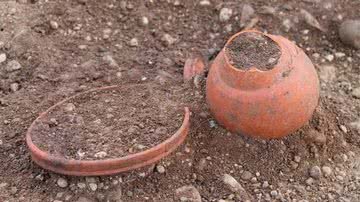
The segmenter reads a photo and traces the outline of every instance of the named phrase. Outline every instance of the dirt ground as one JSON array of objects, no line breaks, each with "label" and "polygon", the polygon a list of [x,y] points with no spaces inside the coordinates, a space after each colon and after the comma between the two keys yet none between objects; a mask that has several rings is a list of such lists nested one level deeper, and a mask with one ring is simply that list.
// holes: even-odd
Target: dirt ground
[{"label": "dirt ground", "polygon": [[[0,55],[5,54],[6,58],[0,65],[0,201],[57,201],[220,201],[243,201],[248,195],[252,201],[360,201],[360,100],[353,96],[353,89],[360,87],[360,52],[341,43],[338,34],[338,26],[343,20],[359,18],[360,1],[356,0],[271,0],[238,1],[202,0],[136,0],[132,1],[108,0],[97,1],[93,0],[0,0]],[[248,138],[238,134],[232,134],[216,124],[206,107],[203,88],[190,87],[185,96],[192,96],[198,100],[190,106],[192,123],[191,131],[185,143],[173,154],[164,159],[156,165],[113,176],[101,177],[78,177],[62,176],[42,169],[32,162],[25,143],[25,134],[28,127],[38,114],[57,102],[76,93],[96,87],[118,84],[153,83],[166,86],[181,85],[188,88],[182,81],[182,71],[186,58],[198,53],[207,59],[213,59],[229,37],[242,29],[241,22],[242,8],[246,3],[252,6],[259,21],[254,28],[258,30],[287,37],[304,50],[314,63],[321,80],[321,96],[320,103],[311,121],[300,130],[284,139],[265,141]],[[306,23],[299,13],[302,8],[313,14],[327,31],[322,32]],[[231,175],[244,189],[247,194],[232,191],[223,179],[224,174]],[[189,192],[195,196],[190,200],[178,189],[184,186],[192,186]],[[222,8],[232,9],[231,15],[220,17]]]}]

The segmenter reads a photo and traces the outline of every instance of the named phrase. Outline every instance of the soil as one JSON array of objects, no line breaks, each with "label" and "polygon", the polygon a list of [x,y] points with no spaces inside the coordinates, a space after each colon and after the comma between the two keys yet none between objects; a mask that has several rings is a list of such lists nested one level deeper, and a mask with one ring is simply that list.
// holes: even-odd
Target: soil
[{"label": "soil", "polygon": [[262,34],[258,33],[243,33],[232,40],[232,42],[226,47],[225,51],[229,57],[229,62],[235,67],[242,70],[247,70],[252,67],[255,67],[263,71],[269,70],[273,68],[277,63],[280,57],[281,53],[279,46],[272,40],[268,37]]},{"label": "soil", "polygon": [[168,88],[158,85],[143,84],[145,85],[139,85],[121,86],[114,89],[96,91],[80,95],[73,99],[55,108],[44,117],[37,121],[31,134],[33,141],[39,148],[52,154],[70,159],[85,160],[104,159],[121,157],[148,149],[164,141],[175,133],[180,128],[184,114],[184,106],[180,106],[183,95],[180,89]]},{"label": "soil", "polygon": [[[197,189],[203,201],[241,201],[223,180],[225,174],[232,175],[255,201],[359,201],[360,177],[360,134],[355,124],[360,118],[360,100],[352,95],[353,89],[360,87],[360,53],[341,43],[338,33],[338,27],[345,19],[358,19],[359,1],[331,0],[315,1],[279,0],[268,1],[262,0],[230,0],[190,1],[167,0],[147,1],[80,0],[74,1],[50,0],[23,1],[0,1],[0,54],[6,54],[6,60],[0,64],[0,201],[18,202],[63,201],[152,201],[180,201],[175,190],[181,187],[191,185]],[[186,59],[198,53],[211,61],[232,35],[242,30],[239,21],[245,2],[253,7],[258,21],[253,28],[260,31],[283,36],[293,41],[306,52],[314,64],[321,80],[321,101],[311,121],[300,130],[283,139],[265,141],[247,138],[239,134],[231,134],[217,124],[210,114],[205,101],[204,89],[190,85],[184,93],[192,113],[190,133],[184,144],[175,152],[153,166],[111,176],[90,178],[63,176],[44,170],[32,162],[25,141],[26,130],[39,114],[63,99],[96,87],[112,85],[156,84],[168,88],[183,86],[182,70]],[[322,32],[310,26],[300,15],[300,9],[304,9],[313,15],[328,32]],[[310,177],[309,170],[314,166],[330,168],[332,172],[328,174],[322,173],[319,178]],[[219,15],[222,8],[233,9],[229,21],[220,21]],[[13,59],[21,65],[21,69],[8,71],[7,66]],[[67,180],[67,186],[60,187],[57,182],[59,178]],[[203,86],[206,76],[198,79]],[[158,166],[162,166],[166,171],[159,172]]]}]

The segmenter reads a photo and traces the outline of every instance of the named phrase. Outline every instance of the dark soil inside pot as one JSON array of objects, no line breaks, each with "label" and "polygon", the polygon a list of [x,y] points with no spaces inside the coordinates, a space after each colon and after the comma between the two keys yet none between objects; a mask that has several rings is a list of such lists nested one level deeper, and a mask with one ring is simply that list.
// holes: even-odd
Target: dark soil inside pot
[{"label": "dark soil inside pot", "polygon": [[184,115],[184,104],[181,102],[183,95],[181,87],[164,88],[160,86],[143,84],[145,85],[135,85],[128,87],[119,87],[114,89],[95,91],[81,95],[55,108],[45,117],[37,122],[31,135],[34,143],[41,149],[55,155],[62,156],[68,159],[88,160],[113,158],[120,157],[139,152],[150,148],[164,141],[175,133],[181,126]]},{"label": "dark soil inside pot", "polygon": [[244,33],[233,39],[233,40],[226,48],[226,52],[229,58],[231,64],[235,67],[242,70],[246,70],[254,66],[259,69],[263,71],[269,70],[273,68],[277,63],[280,57],[281,53],[279,46],[272,40],[268,37],[258,33]]}]

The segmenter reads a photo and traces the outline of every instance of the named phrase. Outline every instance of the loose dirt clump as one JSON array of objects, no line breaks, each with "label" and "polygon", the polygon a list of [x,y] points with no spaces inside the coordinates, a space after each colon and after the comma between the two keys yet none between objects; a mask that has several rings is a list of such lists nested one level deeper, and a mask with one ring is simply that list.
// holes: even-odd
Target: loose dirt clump
[{"label": "loose dirt clump", "polygon": [[235,38],[226,48],[226,52],[229,57],[230,63],[235,67],[242,70],[246,70],[252,67],[255,67],[263,71],[270,70],[276,65],[281,54],[279,46],[272,40],[270,38],[258,33],[243,33]]},{"label": "loose dirt clump", "polygon": [[130,154],[148,149],[164,141],[173,135],[181,125],[184,112],[180,100],[181,95],[172,91],[152,85],[133,85],[102,90],[98,90],[80,95],[51,110],[47,116],[37,121],[31,134],[34,142],[39,148],[52,154],[71,159],[85,160],[102,159],[121,157]]}]

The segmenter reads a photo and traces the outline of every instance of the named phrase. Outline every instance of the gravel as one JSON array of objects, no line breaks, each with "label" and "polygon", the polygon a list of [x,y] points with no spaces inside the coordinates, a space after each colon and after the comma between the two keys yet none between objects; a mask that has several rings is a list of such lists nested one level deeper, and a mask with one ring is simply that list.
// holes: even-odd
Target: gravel
[{"label": "gravel", "polygon": [[6,67],[6,71],[11,72],[18,70],[20,70],[22,68],[21,64],[17,61],[15,60],[13,60],[9,62],[8,63]]},{"label": "gravel", "polygon": [[2,63],[6,61],[7,57],[5,53],[1,53],[0,56],[0,63]]},{"label": "gravel", "polygon": [[139,43],[137,38],[132,38],[129,43],[130,46],[132,47],[136,47],[140,44]]},{"label": "gravel", "polygon": [[252,173],[248,171],[244,171],[241,176],[241,179],[246,180],[250,180],[252,177]]},{"label": "gravel", "polygon": [[223,8],[220,10],[219,19],[221,22],[225,22],[229,20],[232,16],[233,12],[232,9],[227,8]]},{"label": "gravel", "polygon": [[319,179],[321,176],[322,175],[321,170],[319,166],[312,166],[314,167],[310,168],[309,173],[310,176],[315,179]]},{"label": "gravel", "polygon": [[50,21],[50,26],[53,30],[57,30],[59,27],[58,23],[55,21]]},{"label": "gravel", "polygon": [[358,88],[353,89],[351,94],[352,94],[353,97],[359,99],[360,99],[360,87],[356,87]]},{"label": "gravel", "polygon": [[332,173],[332,169],[331,168],[327,166],[323,166],[321,170],[322,170],[322,172],[326,178],[327,177],[330,176]]},{"label": "gravel", "polygon": [[201,198],[201,196],[199,192],[194,186],[190,185],[188,186],[184,186],[179,188],[175,190],[176,195],[180,201],[200,202],[202,201]]},{"label": "gravel", "polygon": [[19,90],[20,89],[20,85],[17,83],[13,83],[11,84],[10,85],[10,90],[13,92],[15,92]]},{"label": "gravel", "polygon": [[360,20],[346,20],[341,24],[339,28],[339,32],[340,38],[343,43],[353,47],[353,48],[360,49]]},{"label": "gravel", "polygon": [[163,174],[161,173],[165,173],[165,167],[161,165],[157,165],[156,168],[157,172]]},{"label": "gravel", "polygon": [[60,177],[59,179],[58,177],[57,184],[58,186],[62,188],[64,188],[68,186],[68,181],[64,178]]}]

